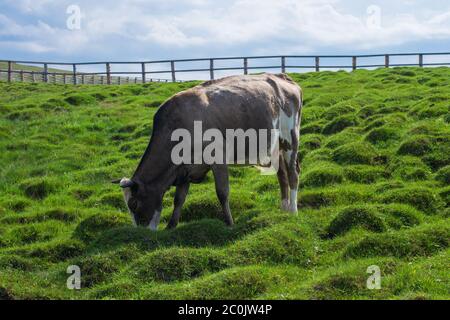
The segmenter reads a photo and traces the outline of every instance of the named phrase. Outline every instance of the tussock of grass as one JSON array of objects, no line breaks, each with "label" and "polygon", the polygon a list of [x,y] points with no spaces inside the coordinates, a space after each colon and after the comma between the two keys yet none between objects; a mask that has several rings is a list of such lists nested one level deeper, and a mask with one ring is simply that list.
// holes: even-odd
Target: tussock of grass
[{"label": "tussock of grass", "polygon": [[225,252],[209,249],[177,248],[173,248],[155,251],[143,257],[130,266],[129,273],[142,281],[155,281],[170,282],[174,281],[187,280],[198,277],[209,272],[216,272],[232,266]]},{"label": "tussock of grass", "polygon": [[27,121],[38,120],[44,116],[44,114],[42,110],[38,108],[32,108],[28,109],[15,111],[12,112],[7,115],[7,119],[15,121]]},{"label": "tussock of grass", "polygon": [[449,165],[440,169],[436,174],[435,179],[445,185],[450,185],[450,165]]},{"label": "tussock of grass", "polygon": [[357,121],[355,117],[352,115],[347,115],[349,116],[344,116],[338,117],[333,120],[323,127],[322,132],[323,134],[328,135],[337,133],[345,129],[345,128],[357,125]]},{"label": "tussock of grass", "polygon": [[269,288],[278,284],[283,283],[283,278],[277,275],[267,268],[256,266],[250,266],[252,267],[235,268],[216,273],[212,275],[192,281],[192,283],[182,283],[176,286],[169,285],[151,286],[145,287],[139,296],[144,299],[239,299],[254,298],[263,293]]},{"label": "tussock of grass", "polygon": [[398,149],[398,154],[405,155],[422,156],[431,151],[431,141],[425,136],[416,136],[414,137],[409,139],[401,144],[399,150]]},{"label": "tussock of grass", "polygon": [[85,247],[83,243],[79,241],[71,239],[63,240],[57,239],[53,241],[40,243],[12,250],[11,253],[16,254],[22,256],[34,258],[44,259],[49,262],[55,263],[63,261],[83,254]]},{"label": "tussock of grass", "polygon": [[371,145],[360,142],[355,142],[344,145],[334,150],[333,155],[333,160],[340,164],[373,164],[377,156],[377,152]]},{"label": "tussock of grass", "polygon": [[94,239],[101,232],[106,229],[116,228],[122,226],[129,225],[130,219],[127,215],[121,214],[121,215],[113,213],[105,213],[103,214],[96,214],[89,217],[80,222],[74,231],[74,236],[84,241],[90,241]]},{"label": "tussock of grass", "polygon": [[390,176],[389,172],[387,172],[385,168],[376,166],[360,165],[354,165],[352,166],[348,166],[344,168],[344,174],[347,180],[357,183],[370,184],[380,180],[388,179]]},{"label": "tussock of grass", "polygon": [[145,228],[124,227],[108,230],[104,230],[95,240],[91,245],[93,249],[100,249],[105,250],[120,247],[126,244],[134,244],[138,246],[143,250],[152,250],[156,248],[170,246],[186,246],[190,247],[217,246],[223,245],[235,239],[238,235],[236,229],[227,228],[222,221],[215,219],[203,219],[199,221],[195,221],[180,225],[176,230],[153,232]]},{"label": "tussock of grass", "polygon": [[322,121],[317,121],[309,124],[307,124],[301,128],[301,132],[302,134],[321,133],[322,131],[322,129],[325,123]]},{"label": "tussock of grass", "polygon": [[339,184],[343,182],[344,178],[344,172],[342,168],[332,163],[322,163],[321,165],[310,171],[309,171],[303,175],[302,184],[307,187],[322,187],[335,184]]},{"label": "tussock of grass", "polygon": [[346,207],[340,210],[327,227],[327,235],[331,237],[342,235],[355,228],[359,228],[378,233],[384,232],[390,229],[399,229],[405,227],[411,227],[419,224],[423,219],[423,214],[419,211],[408,205],[398,204],[383,205],[379,204],[372,205],[362,204],[357,204]]},{"label": "tussock of grass", "polygon": [[20,185],[20,187],[27,196],[34,199],[43,199],[51,193],[55,192],[58,188],[58,184],[55,179],[43,178],[32,178],[23,181]]},{"label": "tussock of grass", "polygon": [[14,198],[9,198],[2,201],[1,206],[7,209],[15,212],[19,212],[19,213],[23,211],[29,206],[30,206],[32,202],[30,200],[20,196],[18,196]]},{"label": "tussock of grass", "polygon": [[31,259],[15,255],[4,255],[0,257],[0,268],[5,269],[14,269],[24,271],[32,271],[36,269],[37,265],[36,266],[36,261]]},{"label": "tussock of grass", "polygon": [[[195,197],[190,197],[186,202],[183,208],[181,221],[187,221],[198,220],[206,218],[222,218],[221,206],[213,189],[210,193]],[[237,218],[242,210],[247,210],[253,208],[255,204],[248,194],[240,193],[242,194],[233,194],[230,203],[230,207]]]},{"label": "tussock of grass", "polygon": [[71,95],[70,95],[65,98],[65,102],[66,102],[71,105],[75,106],[86,105],[94,103],[96,100],[96,98],[92,96],[84,94],[73,94]]},{"label": "tussock of grass", "polygon": [[357,110],[352,106],[346,103],[339,103],[331,107],[325,109],[327,110],[321,115],[321,116],[328,120],[332,120],[346,114],[353,113]]},{"label": "tussock of grass", "polygon": [[346,130],[339,133],[329,136],[324,145],[325,145],[326,148],[335,149],[338,147],[342,146],[350,141],[359,141],[361,137],[360,134],[354,133],[347,130]]},{"label": "tussock of grass", "polygon": [[348,204],[357,202],[368,201],[372,199],[373,195],[371,191],[360,187],[359,185],[348,185],[344,187],[339,186],[335,187],[330,187],[321,189],[313,190],[304,190],[299,196],[299,205],[301,208],[305,207],[314,208],[318,208],[326,206]]},{"label": "tussock of grass", "polygon": [[381,256],[389,256],[410,258],[417,256],[429,256],[441,250],[448,248],[450,239],[449,238],[450,228],[448,224],[441,225],[426,226],[408,230],[400,231],[396,233],[380,234],[375,234],[367,236],[356,244],[350,244],[345,251],[345,256],[351,258]]},{"label": "tussock of grass", "polygon": [[387,142],[391,140],[395,140],[399,138],[399,133],[397,129],[386,127],[379,127],[381,128],[376,128],[370,131],[367,135],[365,139],[370,142],[374,144],[386,143]]},{"label": "tussock of grass", "polygon": [[309,150],[314,150],[320,148],[322,143],[322,139],[323,139],[322,135],[314,134],[307,134],[309,135],[304,135],[301,137],[301,141],[302,147],[306,148]]},{"label": "tussock of grass", "polygon": [[378,214],[377,210],[374,207],[362,206],[355,206],[349,207],[343,210],[333,219],[328,227],[328,233],[330,236],[334,236],[342,234],[348,231],[352,228],[356,226],[362,227],[370,231],[378,232],[382,232],[386,230],[386,226],[382,218]]},{"label": "tussock of grass", "polygon": [[139,254],[137,250],[134,246],[126,246],[128,247],[103,254],[96,254],[73,261],[73,265],[78,265],[82,271],[83,269],[82,287],[92,287],[108,280],[111,281],[115,273],[119,272],[121,263],[127,263],[139,257]]},{"label": "tussock of grass", "polygon": [[62,222],[71,223],[76,220],[78,216],[77,212],[73,210],[69,210],[61,208],[54,208],[56,209],[51,209],[45,212],[26,214],[16,215],[12,215],[6,216],[0,220],[3,223],[12,224],[14,223],[19,224],[23,224],[41,222],[49,220],[58,220]]},{"label": "tussock of grass", "polygon": [[410,156],[396,156],[391,158],[387,167],[390,172],[396,177],[406,181],[415,180],[426,180],[431,172],[430,168],[418,157]]},{"label": "tussock of grass", "polygon": [[428,188],[420,187],[412,187],[408,187],[386,191],[379,196],[380,200],[385,203],[399,203],[408,204],[428,214],[436,213],[438,209],[442,207],[442,202],[440,198],[437,193],[433,190]]}]

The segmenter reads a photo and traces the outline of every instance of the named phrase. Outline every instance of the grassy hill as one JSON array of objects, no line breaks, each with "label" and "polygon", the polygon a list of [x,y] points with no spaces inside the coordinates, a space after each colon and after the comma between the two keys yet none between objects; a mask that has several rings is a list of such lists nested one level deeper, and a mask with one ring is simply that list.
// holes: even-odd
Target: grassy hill
[{"label": "grassy hill", "polygon": [[[40,66],[38,66],[19,64],[13,63],[12,67],[14,71],[15,70],[20,70],[32,72],[31,71],[39,72],[43,72],[44,68]],[[71,71],[69,70],[65,70],[54,68],[48,68],[48,72],[65,73],[71,73]],[[1,62],[0,60],[0,69],[6,71],[8,70],[8,63],[6,62]]]},{"label": "grassy hill", "polygon": [[[147,144],[152,128],[152,118],[161,102],[173,94],[196,84],[191,83],[108,86],[88,86],[0,83],[0,299],[70,298],[196,299],[207,298],[329,299],[447,299],[450,286],[448,271],[450,232],[449,214],[450,190],[450,69],[395,68],[372,71],[326,72],[290,75],[304,88],[305,98],[299,155],[302,160],[301,186],[298,217],[279,211],[279,191],[276,176],[260,176],[255,168],[231,168],[231,205],[236,225],[229,230],[217,216],[218,206],[211,175],[204,184],[192,186],[178,229],[169,231],[163,229],[171,213],[173,190],[169,191],[164,201],[163,221],[158,232],[132,227],[118,187],[108,181],[132,174]],[[67,269],[71,265],[81,266],[83,288],[79,291],[66,289]],[[367,267],[379,266],[382,278],[380,291],[366,289]]]}]

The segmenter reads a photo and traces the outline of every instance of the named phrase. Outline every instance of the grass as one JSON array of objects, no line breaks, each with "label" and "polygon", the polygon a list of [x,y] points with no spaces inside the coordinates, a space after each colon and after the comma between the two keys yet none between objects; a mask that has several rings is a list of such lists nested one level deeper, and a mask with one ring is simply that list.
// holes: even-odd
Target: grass
[{"label": "grass", "polygon": [[[276,176],[261,176],[255,168],[230,168],[231,206],[236,225],[228,229],[221,220],[212,177],[208,176],[206,183],[192,186],[177,230],[164,230],[164,224],[170,219],[174,190],[170,189],[165,198],[161,226],[157,232],[132,227],[120,190],[109,180],[131,175],[145,149],[152,130],[152,119],[159,105],[173,94],[193,86],[197,82],[111,86],[84,86],[14,83],[0,83],[0,299],[205,299],[448,299],[450,284],[448,269],[450,230],[450,129],[449,125],[450,69],[393,68],[370,71],[309,73],[290,75],[303,87],[305,96],[299,154],[302,163],[298,217],[279,210],[279,191]],[[67,268],[71,265],[81,266],[82,290],[66,289]],[[372,265],[381,267],[381,290],[367,290],[367,268]]]}]

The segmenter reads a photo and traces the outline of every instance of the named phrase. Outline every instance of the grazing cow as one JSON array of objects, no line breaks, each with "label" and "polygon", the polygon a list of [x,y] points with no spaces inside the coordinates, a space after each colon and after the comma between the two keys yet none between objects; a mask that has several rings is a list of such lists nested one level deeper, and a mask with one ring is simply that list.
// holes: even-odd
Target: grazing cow
[{"label": "grazing cow", "polygon": [[[170,154],[176,144],[172,136],[174,131],[181,128],[190,132],[194,132],[194,121],[201,121],[202,128],[219,130],[225,138],[227,129],[257,130],[266,129],[267,132],[277,130],[278,135],[269,140],[268,151],[273,152],[274,140],[280,148],[277,174],[281,190],[281,209],[297,213],[297,198],[299,167],[297,155],[301,117],[302,95],[300,87],[285,74],[265,74],[251,75],[232,76],[206,82],[173,96],[162,105],[154,116],[153,131],[149,144],[134,174],[131,179],[124,178],[120,180],[120,185],[123,189],[124,197],[135,225],[145,226],[155,231],[159,223],[163,197],[166,191],[172,186],[176,187],[173,213],[167,228],[174,228],[178,224],[182,206],[187,195],[190,183],[200,183],[211,169],[215,180],[216,193],[220,202],[224,219],[227,225],[231,226],[233,221],[229,205],[229,182],[227,162],[210,164],[202,163],[187,163],[175,164]],[[200,147],[205,148],[206,143],[202,142]],[[268,165],[261,160],[257,164]],[[249,149],[247,145],[244,152],[248,153]]]}]

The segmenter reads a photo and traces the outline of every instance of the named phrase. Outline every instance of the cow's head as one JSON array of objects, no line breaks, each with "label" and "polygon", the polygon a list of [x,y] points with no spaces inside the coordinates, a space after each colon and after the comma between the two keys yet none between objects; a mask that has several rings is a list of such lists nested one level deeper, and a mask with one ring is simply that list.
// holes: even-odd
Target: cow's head
[{"label": "cow's head", "polygon": [[133,222],[135,226],[141,226],[150,228],[152,230],[156,230],[159,223],[161,211],[162,211],[162,195],[151,187],[140,182],[125,178],[122,179],[113,181],[113,183],[118,183],[123,190],[125,202],[129,210]]}]

